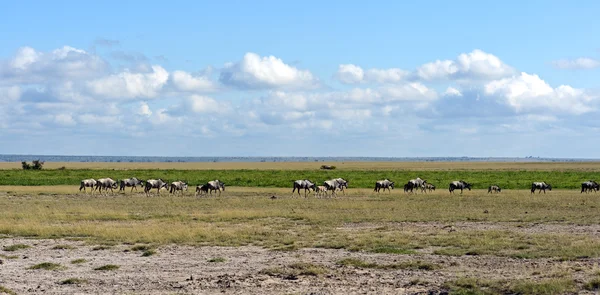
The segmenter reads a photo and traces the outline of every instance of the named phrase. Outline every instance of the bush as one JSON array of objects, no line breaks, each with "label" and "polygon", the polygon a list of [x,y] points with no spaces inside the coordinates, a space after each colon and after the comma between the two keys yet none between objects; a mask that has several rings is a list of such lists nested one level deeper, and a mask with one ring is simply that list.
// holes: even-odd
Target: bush
[{"label": "bush", "polygon": [[327,165],[323,165],[319,168],[325,170],[335,170],[336,168],[336,166]]},{"label": "bush", "polygon": [[24,161],[22,162],[22,166],[23,170],[42,170],[44,163],[44,161],[36,160],[32,161],[32,164],[30,164]]}]

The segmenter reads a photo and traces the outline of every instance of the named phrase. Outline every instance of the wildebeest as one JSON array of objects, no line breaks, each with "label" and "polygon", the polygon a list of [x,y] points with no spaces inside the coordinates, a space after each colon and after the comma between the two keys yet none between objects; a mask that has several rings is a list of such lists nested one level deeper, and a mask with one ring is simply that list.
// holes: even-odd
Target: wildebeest
[{"label": "wildebeest", "polygon": [[449,192],[453,194],[454,190],[459,189],[461,190],[461,194],[462,194],[464,189],[468,189],[470,191],[472,187],[472,185],[462,180],[458,180],[460,181],[453,181],[449,186]]},{"label": "wildebeest", "polygon": [[403,189],[404,187],[404,192],[408,192],[410,190],[412,193],[413,189],[413,184],[409,182],[405,184],[404,183]]},{"label": "wildebeest", "polygon": [[82,180],[80,186],[79,191],[84,190],[84,192],[86,192],[86,188],[90,187],[92,195],[94,190],[95,185],[96,187],[97,181],[93,179],[84,179],[86,180]]},{"label": "wildebeest", "polygon": [[425,183],[424,185],[424,189],[430,191],[428,192],[435,191],[436,188],[435,185],[429,183]]},{"label": "wildebeest", "polygon": [[374,191],[378,193],[379,193],[382,188],[385,192],[386,189],[391,193],[390,187],[391,189],[395,189],[394,188],[395,183],[387,179],[382,180],[376,181]]},{"label": "wildebeest", "polygon": [[488,189],[488,193],[492,193],[492,192],[496,193],[500,193],[501,192],[501,188],[499,186],[495,185],[490,185]]},{"label": "wildebeest", "polygon": [[549,184],[544,183],[546,182],[533,182],[531,186],[531,193],[534,193],[536,189],[540,192],[537,193],[541,193],[541,191],[544,191],[545,194],[547,189],[551,191],[552,190],[552,186]]},{"label": "wildebeest", "polygon": [[188,186],[185,182],[181,181],[175,181],[177,182],[172,182],[170,185],[170,193],[173,194],[177,193],[179,190],[183,195],[183,191],[187,191],[188,187]]},{"label": "wildebeest", "polygon": [[348,182],[345,180],[341,178],[338,178],[330,180],[324,181],[323,185],[327,188],[327,190],[332,192],[332,196],[336,196],[336,190],[341,190],[345,195],[344,188],[348,188]]},{"label": "wildebeest", "polygon": [[412,179],[407,182],[411,184],[411,185],[410,189],[412,193],[412,190],[417,188],[421,188],[422,191],[424,191],[424,186],[427,181],[422,179],[419,177],[415,178],[417,179]]},{"label": "wildebeest", "polygon": [[586,192],[592,191],[596,192],[600,189],[600,185],[596,182],[592,180],[588,180],[590,181],[583,182],[581,185],[581,193]]},{"label": "wildebeest", "polygon": [[327,188],[324,186],[316,186],[315,189],[315,196],[320,196],[324,194],[327,195]]},{"label": "wildebeest", "polygon": [[218,180],[210,181],[206,184],[208,188],[209,193],[212,194],[213,191],[218,191],[220,196],[222,191],[225,191],[225,183],[224,183],[217,179]]},{"label": "wildebeest", "polygon": [[196,190],[195,195],[201,195],[204,191],[204,193],[208,194],[209,188],[208,184],[203,184],[205,185],[200,185],[196,186]]},{"label": "wildebeest", "polygon": [[316,184],[310,181],[311,180],[304,179],[306,180],[298,180],[294,181],[293,186],[293,190],[292,194],[297,191],[298,195],[300,195],[300,189],[304,189],[305,197],[307,196],[307,191],[309,192],[316,189]]},{"label": "wildebeest", "polygon": [[103,178],[97,180],[95,190],[98,189],[101,194],[103,188],[107,193],[108,189],[110,189],[112,194],[113,193],[115,192],[112,190],[117,188],[117,182],[110,178]]},{"label": "wildebeest", "polygon": [[125,189],[125,187],[131,187],[131,193],[135,188],[137,191],[137,186],[139,185],[143,187],[143,181],[140,180],[134,177],[133,178],[125,179],[120,180],[119,182],[120,186],[119,191],[124,191]]},{"label": "wildebeest", "polygon": [[167,188],[168,183],[163,180],[159,178],[160,179],[151,179],[146,181],[144,188],[144,192],[145,192],[147,196],[149,196],[151,190],[156,188],[157,190],[157,195],[160,195],[160,189],[165,188]]}]

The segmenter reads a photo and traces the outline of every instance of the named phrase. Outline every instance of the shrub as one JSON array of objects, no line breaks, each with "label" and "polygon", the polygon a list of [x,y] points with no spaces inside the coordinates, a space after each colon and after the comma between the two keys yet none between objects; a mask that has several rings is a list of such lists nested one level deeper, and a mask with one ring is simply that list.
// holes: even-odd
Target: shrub
[{"label": "shrub", "polygon": [[34,160],[33,159],[32,164],[30,164],[24,161],[22,161],[22,169],[25,170],[42,170],[43,166],[45,162],[40,160]]}]

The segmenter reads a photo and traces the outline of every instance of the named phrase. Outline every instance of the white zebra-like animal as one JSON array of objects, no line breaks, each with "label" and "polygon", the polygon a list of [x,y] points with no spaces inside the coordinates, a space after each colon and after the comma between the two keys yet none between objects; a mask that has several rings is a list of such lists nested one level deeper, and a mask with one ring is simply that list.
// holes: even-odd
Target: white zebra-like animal
[{"label": "white zebra-like animal", "polygon": [[93,195],[94,189],[95,185],[96,187],[97,181],[94,179],[86,179],[81,181],[79,191],[84,190],[84,192],[86,192],[86,188],[90,188],[90,191]]}]

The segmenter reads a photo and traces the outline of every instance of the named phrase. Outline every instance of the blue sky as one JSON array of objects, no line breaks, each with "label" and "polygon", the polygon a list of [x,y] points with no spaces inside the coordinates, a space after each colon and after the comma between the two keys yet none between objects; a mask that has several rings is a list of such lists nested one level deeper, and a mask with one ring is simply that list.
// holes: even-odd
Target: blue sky
[{"label": "blue sky", "polygon": [[594,1],[413,1],[377,1],[373,2],[345,1],[105,1],[94,3],[75,1],[21,1],[2,4],[0,11],[0,138],[0,153],[103,155],[208,156],[527,156],[600,158],[598,131],[600,48],[598,38],[600,2]]}]

